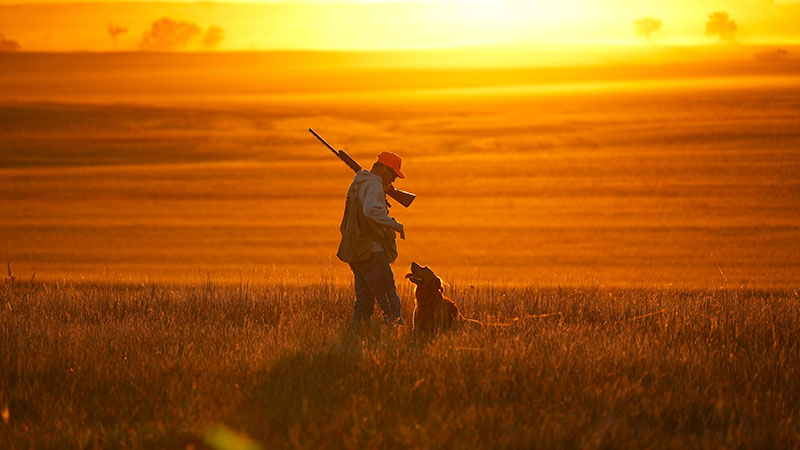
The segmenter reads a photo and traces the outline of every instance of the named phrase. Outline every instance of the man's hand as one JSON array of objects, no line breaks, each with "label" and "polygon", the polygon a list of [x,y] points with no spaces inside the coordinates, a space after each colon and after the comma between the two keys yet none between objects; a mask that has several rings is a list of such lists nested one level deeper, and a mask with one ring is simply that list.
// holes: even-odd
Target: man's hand
[{"label": "man's hand", "polygon": [[401,239],[404,240],[405,240],[405,233],[403,224],[399,223],[398,222],[398,227],[394,230],[399,233]]}]

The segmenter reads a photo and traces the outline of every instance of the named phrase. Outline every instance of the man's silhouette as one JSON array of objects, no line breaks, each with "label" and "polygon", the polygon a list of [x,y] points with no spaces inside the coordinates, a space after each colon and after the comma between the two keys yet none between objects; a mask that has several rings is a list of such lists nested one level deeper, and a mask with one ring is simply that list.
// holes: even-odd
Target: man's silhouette
[{"label": "man's silhouette", "polygon": [[376,300],[382,309],[384,318],[387,323],[402,324],[400,300],[396,290],[393,273],[390,265],[398,256],[395,234],[399,232],[401,239],[405,239],[404,226],[388,215],[386,192],[397,177],[406,178],[400,168],[402,159],[392,152],[382,152],[371,169],[357,172],[348,190],[344,214],[340,228],[342,237],[337,255],[342,261],[349,263],[354,275],[354,283],[356,298],[352,321],[354,329],[369,320],[374,310],[374,304]]}]

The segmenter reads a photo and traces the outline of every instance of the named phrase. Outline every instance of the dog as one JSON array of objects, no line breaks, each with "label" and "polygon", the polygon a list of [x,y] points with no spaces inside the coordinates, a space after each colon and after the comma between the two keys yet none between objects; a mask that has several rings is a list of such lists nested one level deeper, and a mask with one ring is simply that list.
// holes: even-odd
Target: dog
[{"label": "dog", "polygon": [[411,263],[411,272],[406,275],[407,279],[416,285],[415,290],[416,305],[413,315],[413,328],[415,332],[430,333],[442,329],[447,329],[460,324],[466,323],[477,326],[483,326],[479,321],[463,317],[457,305],[450,299],[443,295],[442,280],[430,268],[421,266],[415,262]]}]

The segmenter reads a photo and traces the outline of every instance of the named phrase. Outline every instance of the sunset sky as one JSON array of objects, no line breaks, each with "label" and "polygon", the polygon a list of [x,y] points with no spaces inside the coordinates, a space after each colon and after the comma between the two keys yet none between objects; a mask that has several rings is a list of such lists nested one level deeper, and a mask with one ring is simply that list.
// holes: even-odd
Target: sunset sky
[{"label": "sunset sky", "polygon": [[[758,45],[797,45],[800,40],[800,2],[759,0],[565,0],[557,2],[540,0],[322,1],[163,2],[114,2],[63,3],[47,0],[28,1],[0,0],[0,32],[4,48],[25,51],[128,51],[143,49],[176,50],[270,50],[295,49],[342,50],[421,49],[469,46],[581,46],[585,45],[642,46]],[[182,38],[161,40],[153,35],[152,23],[164,18],[172,19],[173,32]],[[727,33],[706,32],[710,13],[723,12],[728,14]],[[644,29],[637,28],[636,21],[644,18]],[[161,47],[147,46],[155,40]]]}]

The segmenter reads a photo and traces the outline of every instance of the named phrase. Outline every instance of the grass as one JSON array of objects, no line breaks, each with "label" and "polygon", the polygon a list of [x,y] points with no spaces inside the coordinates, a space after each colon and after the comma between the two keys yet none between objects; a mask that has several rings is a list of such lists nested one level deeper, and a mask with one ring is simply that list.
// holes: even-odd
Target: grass
[{"label": "grass", "polygon": [[[0,288],[0,408],[4,411],[0,434],[1,448],[185,448],[186,444],[219,443],[220,432],[269,448],[522,448],[797,448],[800,443],[800,294],[796,291],[542,288],[454,285],[449,292],[468,315],[493,324],[481,330],[459,330],[424,339],[415,337],[408,328],[386,329],[377,322],[360,337],[347,332],[353,297],[349,287],[323,283],[294,286],[217,285],[207,281],[191,285],[145,284],[32,283],[16,281]],[[403,285],[404,315],[410,318],[411,294]]]}]

